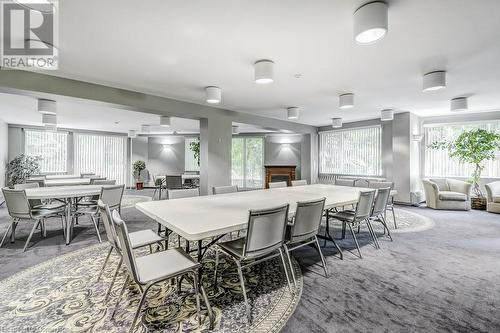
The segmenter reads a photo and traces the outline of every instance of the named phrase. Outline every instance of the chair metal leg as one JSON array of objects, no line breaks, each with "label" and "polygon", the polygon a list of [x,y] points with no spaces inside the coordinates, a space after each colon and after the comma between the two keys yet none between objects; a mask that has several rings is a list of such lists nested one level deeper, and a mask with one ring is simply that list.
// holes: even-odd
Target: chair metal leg
[{"label": "chair metal leg", "polygon": [[13,243],[15,242],[15,233],[17,226],[19,222],[19,220],[15,219],[14,221],[13,219],[12,229],[11,231],[10,242]]},{"label": "chair metal leg", "polygon": [[115,314],[122,297],[125,290],[129,282],[130,278],[128,274],[127,274],[126,278],[119,295],[113,311],[112,314],[111,318],[115,318],[114,317]]},{"label": "chair metal leg", "polygon": [[121,267],[123,261],[123,257],[121,257],[116,269],[110,285],[107,292],[105,296],[105,302],[108,299],[115,282],[116,278]]},{"label": "chair metal leg", "polygon": [[27,240],[23,249],[23,252],[25,252],[29,244],[34,233],[36,229],[40,223],[40,220],[37,220],[34,224],[32,229]]},{"label": "chair metal leg", "polygon": [[373,229],[372,225],[370,221],[370,219],[366,219],[367,226],[369,230],[369,232],[373,240],[375,248],[378,249],[380,249],[380,245],[379,245],[377,237]]},{"label": "chair metal leg", "polygon": [[[290,269],[292,280],[295,288],[297,287],[296,283],[296,279],[291,259],[291,253],[285,243],[283,246],[284,247],[284,251],[288,260],[288,266]],[[286,267],[285,268],[286,270]]]},{"label": "chair metal leg", "polygon": [[214,320],[212,309],[210,304],[206,293],[202,283],[200,283],[200,287],[199,287],[202,294],[203,299],[208,311],[208,314],[210,322],[210,329],[213,329],[213,318]]},{"label": "chair metal leg", "polygon": [[219,256],[219,252],[220,251],[216,250],[215,257],[214,278],[214,289],[218,288],[217,287],[218,279],[218,272]]},{"label": "chair metal leg", "polygon": [[342,222],[342,230],[341,239],[345,239],[346,229],[346,222]]},{"label": "chair metal leg", "polygon": [[393,218],[395,229],[397,229],[398,228],[395,214],[394,207],[391,207],[391,211],[392,211]]},{"label": "chair metal leg", "polygon": [[237,267],[239,277],[243,295],[246,309],[246,313],[248,321],[248,323],[251,323],[251,312],[248,301],[246,293],[245,285],[243,276],[242,271],[241,265],[239,261],[235,260]]},{"label": "chair metal leg", "polygon": [[61,222],[63,233],[63,238],[66,239],[66,230],[64,216],[62,215],[59,217],[61,218]]},{"label": "chair metal leg", "polygon": [[[384,232],[386,229],[387,233],[387,234],[391,241],[393,241],[392,234],[391,236],[390,231],[387,225],[387,224],[386,220],[384,216],[380,216],[379,220],[381,220],[379,221],[383,224],[384,228]],[[385,232],[384,233],[385,235]]]},{"label": "chair metal leg", "polygon": [[142,296],[137,309],[133,320],[130,328],[129,333],[135,332],[134,331],[135,325],[139,316],[141,309],[144,304],[146,296],[150,286],[148,285],[143,292]]},{"label": "chair metal leg", "polygon": [[325,273],[325,277],[328,277],[328,272],[325,259],[322,253],[319,242],[317,236],[315,236],[315,244],[316,246],[321,259]]},{"label": "chair metal leg", "polygon": [[90,215],[90,217],[94,226],[94,227],[96,231],[99,242],[100,243],[102,242],[101,238],[97,224],[96,220],[94,215]]},{"label": "chair metal leg", "polygon": [[46,224],[46,219],[42,219],[44,220],[41,220],[42,231],[42,235],[45,239],[47,237]]},{"label": "chair metal leg", "polygon": [[347,223],[348,226],[350,230],[352,236],[355,242],[355,244],[357,248],[357,250],[359,254],[360,259],[362,259],[362,256],[358,242],[354,232],[350,223]]},{"label": "chair metal leg", "polygon": [[113,247],[110,247],[110,248],[104,262],[99,274],[98,279],[97,277],[97,281],[99,281],[105,268],[110,257],[113,250]]},{"label": "chair metal leg", "polygon": [[286,262],[283,248],[279,248],[280,256],[282,261],[283,267],[287,281],[289,290],[293,295],[294,291],[294,290],[291,285],[290,277],[288,273],[287,266]]},{"label": "chair metal leg", "polygon": [[4,235],[0,243],[0,247],[2,247],[5,240],[9,232],[13,227],[14,221],[12,221],[9,226]]},{"label": "chair metal leg", "polygon": [[197,272],[193,272],[194,290],[196,297],[196,303],[198,322],[199,327],[201,324],[200,302],[199,293],[198,277],[198,273]]}]

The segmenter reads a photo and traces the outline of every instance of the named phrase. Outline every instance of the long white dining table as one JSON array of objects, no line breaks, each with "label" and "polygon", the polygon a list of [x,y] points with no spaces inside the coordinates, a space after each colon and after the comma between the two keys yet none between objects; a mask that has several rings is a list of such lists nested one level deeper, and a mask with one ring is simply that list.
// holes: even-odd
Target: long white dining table
[{"label": "long white dining table", "polygon": [[91,182],[91,178],[62,178],[60,179],[48,179],[44,181],[44,185],[47,187],[62,186],[70,186],[85,185],[89,185]]},{"label": "long white dining table", "polygon": [[49,199],[55,199],[63,201],[66,203],[66,229],[65,233],[66,245],[70,244],[72,237],[72,215],[71,208],[73,201],[83,197],[98,195],[101,193],[101,188],[110,185],[83,185],[81,186],[66,186],[44,187],[26,189],[26,195],[28,199],[38,199],[42,200]]}]

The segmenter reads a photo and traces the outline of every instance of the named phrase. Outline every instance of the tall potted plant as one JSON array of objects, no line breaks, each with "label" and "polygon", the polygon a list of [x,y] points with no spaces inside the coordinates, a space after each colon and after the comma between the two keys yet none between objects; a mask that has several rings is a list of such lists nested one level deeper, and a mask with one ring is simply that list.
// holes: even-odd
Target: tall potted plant
[{"label": "tall potted plant", "polygon": [[194,158],[195,158],[199,167],[200,163],[200,141],[195,141],[190,143],[190,150],[193,151]]},{"label": "tall potted plant", "polygon": [[140,160],[138,160],[133,163],[133,174],[136,181],[136,189],[138,190],[142,190],[143,188],[143,182],[141,178],[141,175],[142,171],[146,169],[146,165],[144,161]]},{"label": "tall potted plant", "polygon": [[34,175],[40,174],[41,167],[40,169],[39,157],[36,157],[23,154],[20,154],[8,163],[7,168],[7,185],[12,188],[17,184],[25,183],[27,179]]},{"label": "tall potted plant", "polygon": [[443,140],[433,142],[429,147],[433,149],[447,149],[451,158],[458,158],[460,162],[473,165],[474,169],[470,181],[473,185],[473,191],[475,195],[472,199],[473,208],[485,209],[486,205],[486,199],[481,190],[479,183],[486,161],[495,159],[497,150],[500,150],[500,134],[495,132],[482,129],[472,129],[461,133],[456,140],[449,141]]}]

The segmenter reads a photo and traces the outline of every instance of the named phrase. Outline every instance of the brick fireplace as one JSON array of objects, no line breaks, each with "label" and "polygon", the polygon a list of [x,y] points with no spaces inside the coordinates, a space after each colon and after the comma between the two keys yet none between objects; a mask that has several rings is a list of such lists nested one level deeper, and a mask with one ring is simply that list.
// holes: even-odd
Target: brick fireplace
[{"label": "brick fireplace", "polygon": [[295,173],[296,165],[265,165],[266,174],[265,179],[265,188],[269,188],[269,183],[272,182],[286,181],[289,187],[291,185],[291,181],[295,179],[296,175]]}]

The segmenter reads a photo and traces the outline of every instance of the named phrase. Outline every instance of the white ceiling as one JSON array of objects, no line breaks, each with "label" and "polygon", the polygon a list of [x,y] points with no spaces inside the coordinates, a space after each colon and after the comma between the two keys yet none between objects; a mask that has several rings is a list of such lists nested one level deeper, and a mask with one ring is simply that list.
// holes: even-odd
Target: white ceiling
[{"label": "white ceiling", "polygon": [[[352,37],[352,15],[356,8],[367,1],[323,0],[312,1],[296,0],[265,0],[243,1],[232,0],[198,1],[151,0],[147,1],[117,0],[73,0],[59,2],[60,50],[60,69],[49,74],[109,85],[203,104],[205,85],[217,85],[223,88],[223,108],[271,117],[285,119],[286,106],[299,106],[303,109],[297,122],[319,126],[328,124],[331,117],[343,117],[345,122],[378,117],[382,108],[410,111],[422,116],[449,114],[449,99],[464,95],[469,96],[470,112],[500,110],[500,0],[389,0],[389,33],[382,41],[370,46],[357,46]],[[448,72],[448,86],[445,90],[431,93],[422,93],[422,73],[443,68]],[[270,85],[256,85],[253,81],[253,63],[260,59],[272,59],[275,63],[275,82]],[[356,108],[341,112],[337,106],[337,94],[354,92]],[[294,78],[299,72],[303,78]]]}]

